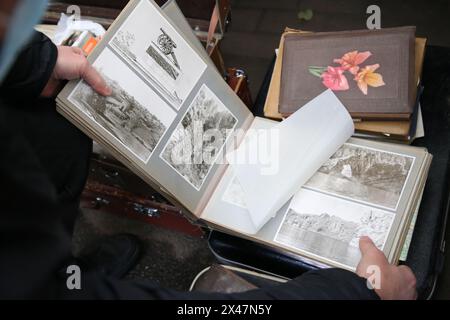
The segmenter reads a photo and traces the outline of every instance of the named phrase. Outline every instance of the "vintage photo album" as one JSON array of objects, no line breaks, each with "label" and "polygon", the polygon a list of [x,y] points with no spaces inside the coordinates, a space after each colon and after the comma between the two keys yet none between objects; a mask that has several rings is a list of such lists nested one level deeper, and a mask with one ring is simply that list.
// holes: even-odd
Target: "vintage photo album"
[{"label": "vintage photo album", "polygon": [[286,120],[280,123],[254,116],[226,83],[209,58],[174,2],[170,1],[162,8],[150,0],[132,0],[127,6],[89,57],[90,61],[106,80],[114,93],[107,97],[100,96],[81,80],[69,82],[57,98],[58,111],[121,161],[144,180],[182,208],[187,215],[210,227],[271,246],[318,265],[339,267],[354,270],[359,260],[358,240],[361,235],[369,235],[392,262],[397,262],[413,216],[419,205],[432,155],[424,149],[350,138],[354,132],[353,121],[344,106],[331,90],[322,91]]},{"label": "vintage photo album", "polygon": [[[413,113],[409,119],[399,120],[385,120],[379,121],[371,119],[361,120],[363,119],[354,119],[356,132],[355,135],[359,137],[366,136],[372,139],[383,140],[393,140],[405,143],[410,143],[416,138],[423,137],[424,133],[420,102],[420,90],[416,90],[416,101],[414,106]],[[277,52],[276,59],[266,101],[264,107],[264,115],[269,118],[280,120],[285,117],[279,111],[279,104],[281,81],[281,77],[283,62],[285,37],[290,34],[300,36],[311,32],[287,28],[283,34],[282,34]],[[426,43],[426,38],[415,38],[415,55],[414,82],[419,88],[424,59]],[[314,75],[308,73],[306,76],[312,80]],[[317,92],[321,92],[324,88],[320,88]],[[343,102],[346,107],[347,105]]]},{"label": "vintage photo album", "polygon": [[283,61],[279,105],[279,112],[284,115],[289,115],[326,88],[333,90],[354,118],[365,119],[391,120],[408,119],[412,114],[416,96],[416,85],[414,81],[415,67],[415,27],[399,27],[376,30],[363,30],[332,32],[304,33],[290,33],[285,35],[284,40]]}]

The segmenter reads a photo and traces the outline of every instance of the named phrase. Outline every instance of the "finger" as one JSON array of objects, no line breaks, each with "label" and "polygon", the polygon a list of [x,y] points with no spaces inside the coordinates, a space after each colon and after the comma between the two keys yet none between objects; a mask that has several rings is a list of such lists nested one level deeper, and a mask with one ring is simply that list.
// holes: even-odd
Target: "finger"
[{"label": "finger", "polygon": [[85,56],[84,52],[81,48],[75,47],[71,47],[72,52],[76,54]]},{"label": "finger", "polygon": [[415,300],[418,296],[417,289],[417,280],[413,272],[408,266],[402,265],[398,267],[398,269],[402,275],[404,280],[403,281],[404,287],[409,289],[409,296],[406,298]]},{"label": "finger", "polygon": [[111,89],[106,83],[102,76],[86,61],[84,64],[83,70],[81,74],[81,78],[82,78],[98,93],[102,95],[107,96],[111,95],[112,91]]},{"label": "finger", "polygon": [[412,270],[408,266],[404,265],[402,265],[397,268],[403,273],[403,274],[409,282],[411,286],[416,287],[416,281],[417,283],[416,277]]},{"label": "finger", "polygon": [[362,255],[364,255],[368,253],[370,251],[374,249],[377,249],[375,245],[372,240],[368,237],[366,236],[362,236],[359,241],[359,247]]}]

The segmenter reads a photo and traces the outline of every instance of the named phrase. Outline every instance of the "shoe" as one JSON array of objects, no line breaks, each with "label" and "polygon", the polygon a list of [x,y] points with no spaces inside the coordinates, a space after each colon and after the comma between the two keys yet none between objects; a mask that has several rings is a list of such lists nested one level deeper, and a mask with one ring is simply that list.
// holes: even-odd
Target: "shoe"
[{"label": "shoe", "polygon": [[141,253],[141,242],[136,236],[129,234],[120,234],[118,235],[109,236],[102,239],[96,248],[88,253],[80,256],[76,259],[81,262],[81,268],[102,273],[107,276],[121,279],[136,265]]}]

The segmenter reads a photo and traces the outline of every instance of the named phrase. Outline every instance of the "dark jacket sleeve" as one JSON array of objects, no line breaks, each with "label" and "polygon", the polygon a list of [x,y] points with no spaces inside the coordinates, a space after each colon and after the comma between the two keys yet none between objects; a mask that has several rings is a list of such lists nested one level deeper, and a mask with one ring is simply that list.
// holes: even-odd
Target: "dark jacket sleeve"
[{"label": "dark jacket sleeve", "polygon": [[56,46],[44,35],[38,32],[34,32],[33,36],[26,46],[22,50],[6,76],[1,83],[0,90],[0,95],[2,98],[14,101],[28,101],[38,98],[48,81],[53,71],[58,55]]},{"label": "dark jacket sleeve", "polygon": [[373,290],[367,289],[366,280],[349,271],[338,269],[323,269],[325,270],[312,271],[286,283],[235,294],[228,294],[193,292],[180,292],[163,288],[149,281],[122,281],[104,278],[92,275],[86,277],[83,282],[85,290],[77,291],[71,291],[65,290],[62,294],[65,298],[74,299],[157,299],[180,300],[378,300],[379,298]]},{"label": "dark jacket sleeve", "polygon": [[90,140],[56,112],[54,100],[38,98],[52,73],[57,59],[57,50],[50,40],[39,33],[35,33],[31,40],[17,56],[17,60],[0,86],[0,268],[0,298],[45,298],[56,297],[56,287],[60,287],[61,279],[56,276],[58,271],[70,257],[72,226],[78,210],[78,198],[86,178],[91,144]]}]

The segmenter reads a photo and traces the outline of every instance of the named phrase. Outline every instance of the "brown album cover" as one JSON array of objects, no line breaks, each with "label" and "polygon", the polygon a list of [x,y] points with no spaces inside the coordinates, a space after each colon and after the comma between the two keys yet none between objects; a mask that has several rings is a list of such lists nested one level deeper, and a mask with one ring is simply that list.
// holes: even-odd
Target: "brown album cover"
[{"label": "brown album cover", "polygon": [[415,27],[400,27],[387,29],[334,32],[312,33],[301,34],[297,33],[286,34],[284,43],[279,112],[284,115],[288,115],[294,112],[320,93],[327,89],[332,89],[354,118],[387,120],[408,119],[412,113],[415,100],[414,66],[415,60]]}]

